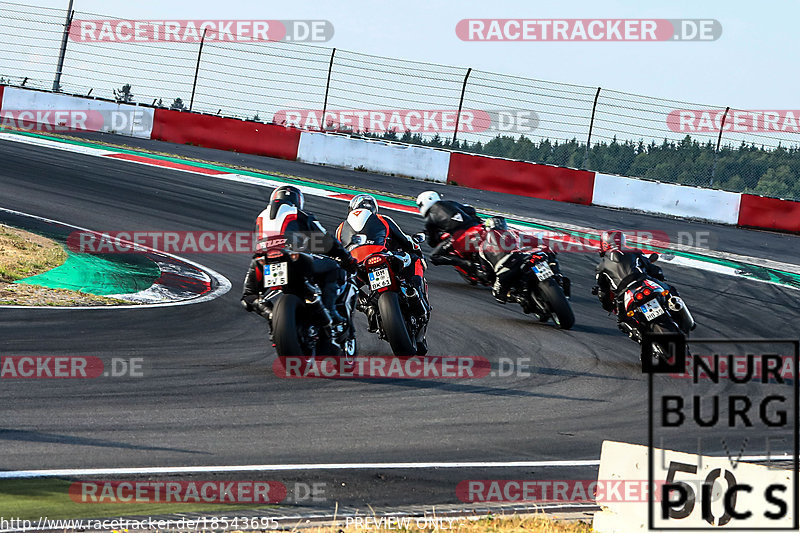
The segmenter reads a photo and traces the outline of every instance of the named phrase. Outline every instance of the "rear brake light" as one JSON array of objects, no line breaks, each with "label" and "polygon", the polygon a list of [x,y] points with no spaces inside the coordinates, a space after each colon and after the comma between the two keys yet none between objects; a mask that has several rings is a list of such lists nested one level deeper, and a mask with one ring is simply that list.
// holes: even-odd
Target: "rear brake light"
[{"label": "rear brake light", "polygon": [[643,297],[642,293],[637,293],[635,296],[636,300],[642,300],[643,298]]},{"label": "rear brake light", "polygon": [[376,256],[369,258],[366,262],[367,265],[375,265],[380,263],[384,260],[379,256]]},{"label": "rear brake light", "polygon": [[643,293],[645,296],[649,296],[651,293],[650,289],[649,288],[645,288],[643,291]]}]

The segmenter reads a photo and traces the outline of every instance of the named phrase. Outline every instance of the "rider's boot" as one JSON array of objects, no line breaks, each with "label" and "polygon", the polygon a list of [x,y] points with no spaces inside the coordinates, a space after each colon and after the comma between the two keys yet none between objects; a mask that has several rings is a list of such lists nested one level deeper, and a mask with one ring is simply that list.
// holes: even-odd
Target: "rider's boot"
[{"label": "rider's boot", "polygon": [[342,327],[348,320],[340,314],[336,309],[336,299],[338,295],[338,284],[334,283],[324,285],[322,292],[322,302],[335,326],[338,327]]}]

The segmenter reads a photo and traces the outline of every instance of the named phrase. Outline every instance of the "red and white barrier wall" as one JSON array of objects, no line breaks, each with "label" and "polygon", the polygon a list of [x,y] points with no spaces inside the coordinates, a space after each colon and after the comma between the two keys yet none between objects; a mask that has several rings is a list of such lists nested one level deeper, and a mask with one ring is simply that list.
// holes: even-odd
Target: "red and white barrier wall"
[{"label": "red and white barrier wall", "polygon": [[350,137],[346,135],[304,131],[272,124],[127,104],[18,88],[0,86],[0,125],[43,131],[56,131],[70,128],[99,131],[299,161],[368,171],[543,199],[632,210],[741,226],[800,233],[800,202],[658,182],[561,167],[462,153],[385,141]]}]

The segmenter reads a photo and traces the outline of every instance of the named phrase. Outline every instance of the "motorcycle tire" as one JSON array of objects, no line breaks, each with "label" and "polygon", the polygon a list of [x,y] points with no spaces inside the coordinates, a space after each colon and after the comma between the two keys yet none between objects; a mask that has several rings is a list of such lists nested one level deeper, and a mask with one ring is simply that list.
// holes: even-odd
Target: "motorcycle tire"
[{"label": "motorcycle tire", "polygon": [[561,329],[567,330],[572,328],[575,323],[574,313],[560,285],[552,278],[551,278],[540,284],[539,289],[542,295],[546,301],[552,316],[554,323]]},{"label": "motorcycle tire", "polygon": [[398,295],[396,292],[388,291],[381,294],[378,300],[378,307],[382,326],[393,352],[397,356],[412,356],[416,354],[415,342],[411,339],[400,306]]},{"label": "motorcycle tire", "polygon": [[299,297],[292,294],[283,294],[274,307],[272,321],[274,343],[278,356],[288,356],[292,357],[303,356],[310,356],[313,354],[305,354],[298,335],[298,316],[302,309],[302,304]]}]

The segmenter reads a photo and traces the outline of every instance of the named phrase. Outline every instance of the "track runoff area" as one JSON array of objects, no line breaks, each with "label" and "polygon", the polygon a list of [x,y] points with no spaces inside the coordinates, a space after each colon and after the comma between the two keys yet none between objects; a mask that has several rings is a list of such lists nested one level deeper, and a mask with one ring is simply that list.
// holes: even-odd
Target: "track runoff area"
[{"label": "track runoff area", "polygon": [[[651,368],[647,376],[649,413],[647,446],[638,470],[628,471],[630,457],[641,451],[609,445],[600,460],[550,461],[277,464],[258,465],[131,468],[46,469],[2,472],[0,478],[13,479],[61,476],[99,476],[255,472],[396,469],[599,467],[601,479],[606,473],[611,479],[625,471],[629,478],[618,479],[628,491],[606,503],[597,500],[618,524],[645,509],[647,526],[692,528],[741,526],[751,528],[797,527],[797,383],[793,373],[797,366],[797,342],[789,338],[759,339],[692,339],[688,358],[679,357],[679,350],[670,366]],[[2,134],[4,139],[100,157],[107,157],[271,188],[287,182],[300,185],[308,195],[344,201],[356,190],[240,171],[219,165],[209,165],[158,157],[41,137]],[[671,254],[674,264],[734,278],[738,277],[795,289],[794,279],[798,271],[797,265],[683,246],[670,249],[662,242],[650,241],[651,249]],[[473,486],[466,492],[490,500],[524,500],[523,487],[531,501],[544,498],[539,485],[510,481]],[[517,226],[561,233],[564,239],[590,239],[598,234],[595,228],[568,226],[527,217],[511,217]],[[683,434],[688,424],[706,443],[697,450],[725,451],[721,459],[699,453],[674,455],[668,443],[675,442],[674,448],[685,449]],[[642,491],[629,499],[631,483],[649,480],[667,490],[668,499],[657,499],[657,491]],[[387,196],[381,198],[382,208],[412,213],[414,209],[407,201]],[[744,461],[778,461],[784,468],[778,471],[761,466],[752,471]],[[753,279],[743,265],[770,273]],[[598,479],[595,490],[610,480]],[[745,452],[756,449],[765,453],[753,454]]]}]

